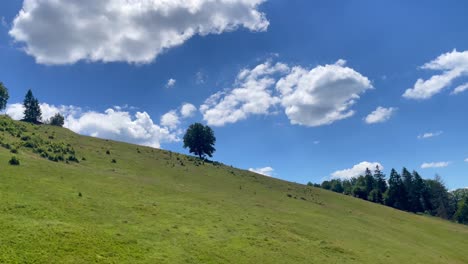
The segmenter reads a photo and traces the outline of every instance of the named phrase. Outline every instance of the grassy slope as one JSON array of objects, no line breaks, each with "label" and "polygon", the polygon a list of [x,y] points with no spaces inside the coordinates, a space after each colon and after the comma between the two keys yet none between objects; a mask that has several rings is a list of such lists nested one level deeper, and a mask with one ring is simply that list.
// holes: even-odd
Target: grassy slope
[{"label": "grassy slope", "polygon": [[24,149],[20,150],[21,165],[17,167],[6,165],[12,154],[0,147],[0,263],[403,263],[467,263],[468,227],[438,219],[406,213],[331,192],[277,180],[228,167],[206,164],[198,166],[186,156],[148,148],[76,135],[65,129],[43,126],[36,130],[28,124],[28,131],[46,137],[55,131],[55,140],[71,143],[79,156],[88,159],[78,164],[54,163]]}]

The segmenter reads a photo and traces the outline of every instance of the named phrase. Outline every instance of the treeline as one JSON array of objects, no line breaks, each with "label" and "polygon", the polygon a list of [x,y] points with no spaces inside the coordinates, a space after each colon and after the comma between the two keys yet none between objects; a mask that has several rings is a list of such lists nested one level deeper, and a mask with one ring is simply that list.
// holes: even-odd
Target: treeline
[{"label": "treeline", "polygon": [[308,183],[311,185],[336,192],[392,207],[401,210],[416,213],[422,213],[450,220],[454,220],[460,223],[468,224],[468,189],[459,189],[455,191],[449,192],[440,176],[437,175],[434,179],[423,179],[417,171],[410,172],[404,167],[400,175],[395,169],[392,168],[388,181],[383,173],[377,165],[373,173],[367,168],[364,175],[347,180],[335,179],[325,181],[320,184],[316,184]]}]

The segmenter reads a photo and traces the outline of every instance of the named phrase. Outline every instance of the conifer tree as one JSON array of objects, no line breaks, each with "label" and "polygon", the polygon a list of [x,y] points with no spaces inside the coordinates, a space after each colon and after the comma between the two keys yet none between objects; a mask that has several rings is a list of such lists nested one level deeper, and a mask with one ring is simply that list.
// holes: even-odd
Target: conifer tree
[{"label": "conifer tree", "polygon": [[421,176],[415,171],[413,171],[412,193],[411,195],[412,199],[410,201],[410,208],[411,206],[413,212],[423,212],[424,210],[424,202],[423,195],[425,191],[425,185],[423,180]]},{"label": "conifer tree", "polygon": [[403,182],[400,175],[397,173],[395,169],[392,169],[390,175],[389,181],[389,185],[385,201],[385,204],[392,207],[402,210],[405,210],[406,200],[407,202],[407,197]]},{"label": "conifer tree", "polygon": [[364,179],[365,177],[365,187],[367,195],[371,194],[370,193],[374,188],[374,179],[372,173],[369,169],[370,168],[366,168],[365,174]]},{"label": "conifer tree", "polygon": [[23,120],[27,122],[35,123],[39,123],[41,119],[42,115],[38,100],[33,95],[31,90],[28,90],[23,103],[25,109],[24,112],[24,116]]},{"label": "conifer tree", "polygon": [[376,190],[376,200],[375,202],[379,203],[383,203],[383,194],[386,192],[387,188],[387,183],[385,179],[385,176],[380,169],[381,168],[377,165],[373,175],[374,179],[375,187],[374,185],[374,190]]},{"label": "conifer tree", "polygon": [[414,194],[413,181],[413,175],[404,167],[402,170],[402,174],[401,174],[404,187],[404,188],[406,192],[406,199],[404,202],[404,210],[415,212],[413,207],[411,206],[415,203],[414,201],[416,198]]}]

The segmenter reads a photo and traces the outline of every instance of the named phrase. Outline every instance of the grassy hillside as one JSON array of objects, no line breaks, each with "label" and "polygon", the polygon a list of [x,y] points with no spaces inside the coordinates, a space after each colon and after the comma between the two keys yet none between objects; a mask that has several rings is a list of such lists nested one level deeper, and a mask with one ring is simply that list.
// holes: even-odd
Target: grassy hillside
[{"label": "grassy hillside", "polygon": [[[219,164],[205,163],[184,155],[128,144],[80,136],[62,128],[24,124],[0,117],[0,138],[3,146],[0,150],[0,263],[283,263],[468,263],[468,227],[437,219],[408,213],[319,189],[273,179]],[[20,159],[20,166],[8,166],[8,161],[14,155]],[[72,160],[64,161],[71,156],[76,157],[79,163]],[[11,149],[18,149],[18,154],[10,153]]]}]

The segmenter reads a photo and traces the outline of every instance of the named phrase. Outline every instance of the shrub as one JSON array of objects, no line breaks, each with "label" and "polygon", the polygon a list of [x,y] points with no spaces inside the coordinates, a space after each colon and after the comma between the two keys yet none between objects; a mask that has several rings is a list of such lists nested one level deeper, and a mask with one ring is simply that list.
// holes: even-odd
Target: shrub
[{"label": "shrub", "polygon": [[110,151],[108,149],[106,152],[107,155],[110,155]]},{"label": "shrub", "polygon": [[112,159],[111,163],[112,162],[113,163],[117,163],[116,159]]},{"label": "shrub", "polygon": [[79,160],[75,157],[77,156],[71,155],[70,155],[67,160],[67,161],[71,161],[74,162],[79,163]]},{"label": "shrub", "polygon": [[62,127],[64,124],[64,118],[62,114],[58,113],[52,117],[49,121],[50,125]]},{"label": "shrub", "polygon": [[9,160],[9,164],[15,166],[21,165],[20,164],[20,160],[15,156],[14,156]]},{"label": "shrub", "polygon": [[18,150],[16,149],[11,149],[10,152],[14,154],[17,154],[18,152]]}]

